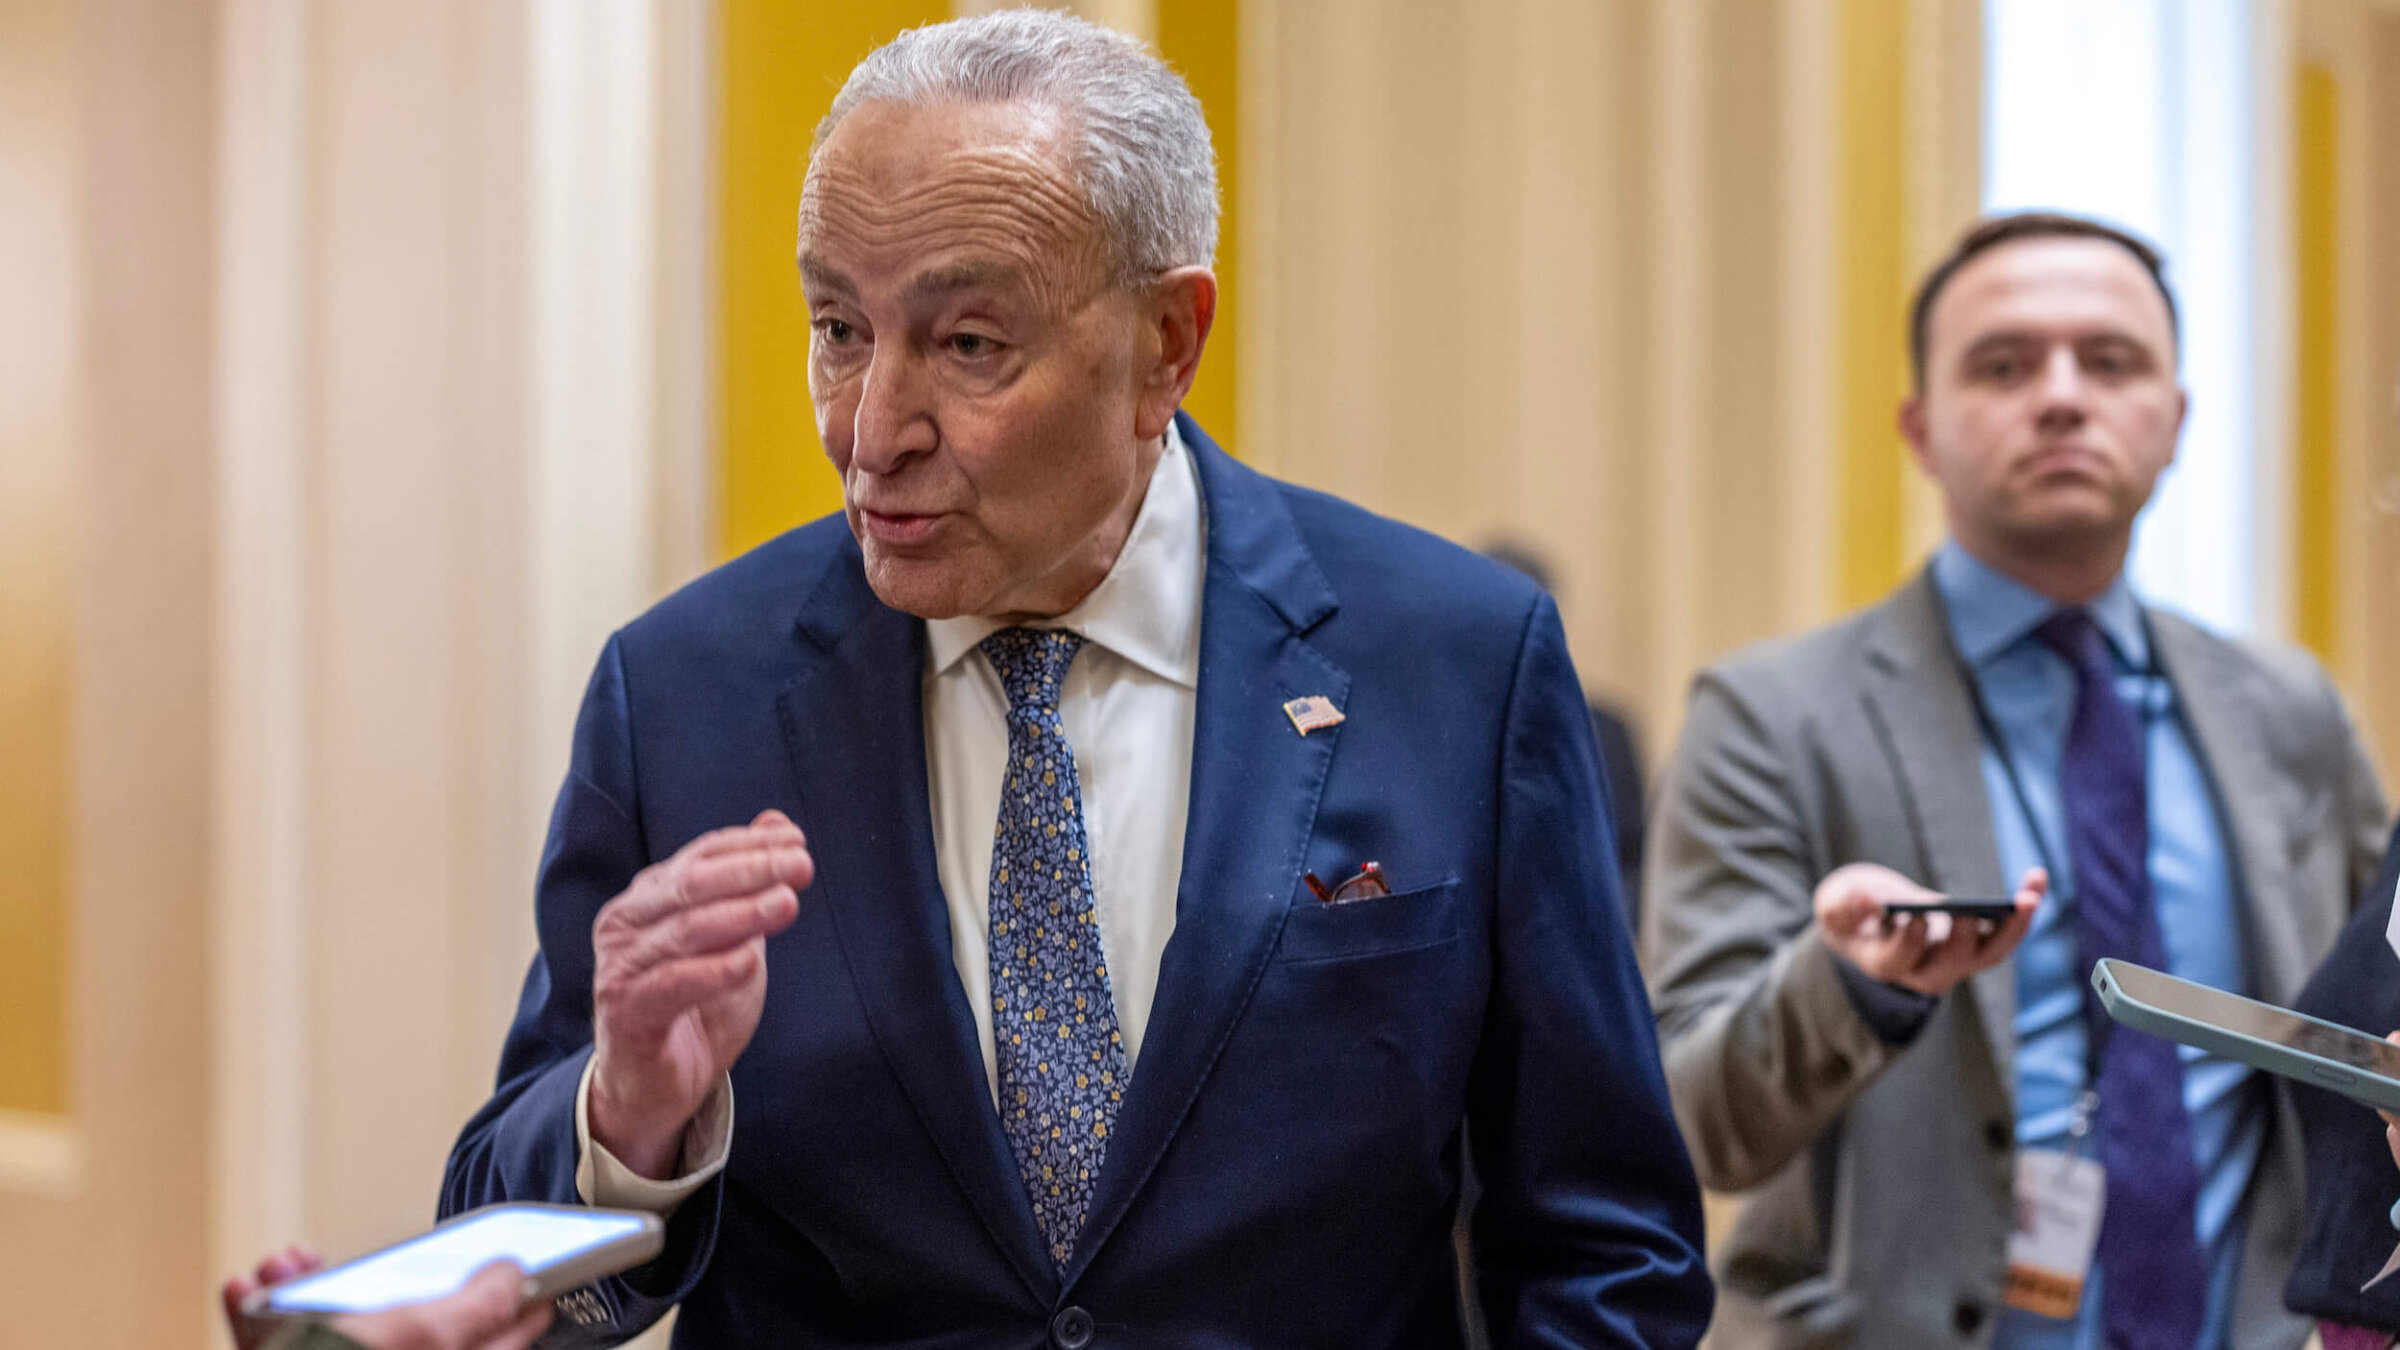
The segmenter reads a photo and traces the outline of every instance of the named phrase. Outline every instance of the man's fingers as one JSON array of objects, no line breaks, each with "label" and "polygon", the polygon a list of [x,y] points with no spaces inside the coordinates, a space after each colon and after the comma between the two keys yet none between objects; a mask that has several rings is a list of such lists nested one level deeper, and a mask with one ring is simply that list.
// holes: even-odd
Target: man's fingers
[{"label": "man's fingers", "polygon": [[1845,891],[1827,897],[1818,910],[1818,922],[1828,930],[1845,936],[1870,930],[1883,922],[1883,911],[1880,903],[1873,896],[1862,891]]},{"label": "man's fingers", "polygon": [[642,928],[687,907],[760,890],[779,883],[801,890],[813,879],[813,863],[796,829],[774,832],[762,839],[756,831],[745,829],[720,833],[744,835],[743,842],[697,855],[689,848],[668,862],[644,870],[630,887],[603,911],[602,920],[621,927]]},{"label": "man's fingers", "polygon": [[401,1350],[484,1350],[491,1337],[512,1328],[519,1315],[521,1272],[512,1264],[500,1260],[484,1267],[456,1292],[434,1301],[335,1319],[333,1328],[363,1345]]},{"label": "man's fingers", "polygon": [[545,1300],[538,1300],[523,1309],[512,1324],[501,1333],[478,1345],[474,1350],[524,1350],[550,1326],[552,1319],[552,1304]]},{"label": "man's fingers", "polygon": [[680,891],[688,905],[754,893],[779,884],[802,891],[813,877],[813,861],[807,850],[796,842],[796,838],[775,844],[729,851],[685,864]]},{"label": "man's fingers", "polygon": [[228,1279],[221,1285],[220,1294],[223,1312],[228,1328],[241,1350],[248,1350],[257,1338],[244,1334],[253,1330],[243,1310],[244,1303],[257,1286],[249,1277],[237,1275]]},{"label": "man's fingers", "polygon": [[516,1265],[502,1259],[483,1266],[456,1295],[433,1306],[443,1312],[443,1330],[455,1334],[459,1345],[479,1347],[489,1338],[511,1328],[520,1316],[524,1275]]},{"label": "man's fingers", "polygon": [[779,811],[770,810],[762,813],[747,825],[726,827],[698,836],[678,851],[676,857],[694,860],[744,848],[769,846],[788,841],[805,844],[805,837],[797,825]]},{"label": "man's fingers", "polygon": [[663,961],[724,951],[782,930],[798,915],[798,897],[787,887],[777,886],[760,892],[679,911],[639,931],[615,961],[621,961],[627,974],[644,970]]},{"label": "man's fingers", "polygon": [[2028,932],[2037,912],[2036,905],[2025,903],[2021,897],[2017,909],[2009,918],[1997,925],[1982,945],[1986,958],[1991,961],[2002,959],[2019,944]]},{"label": "man's fingers", "polygon": [[1893,962],[1899,969],[1907,970],[1921,965],[1929,948],[1933,946],[1932,927],[1928,916],[1911,915],[1900,919],[1893,952]]},{"label": "man's fingers", "polygon": [[314,1253],[295,1245],[261,1259],[253,1272],[258,1285],[264,1286],[283,1282],[317,1268],[323,1263]]},{"label": "man's fingers", "polygon": [[1940,942],[1933,945],[1917,974],[1929,988],[1926,993],[1945,990],[1986,964],[1983,955],[1989,935],[1981,931],[1979,922],[1954,918],[1949,934]]},{"label": "man's fingers", "polygon": [[1813,895],[1813,908],[1819,923],[1831,931],[1844,934],[1864,932],[1881,923],[1885,905],[1896,902],[1932,899],[1939,897],[1893,869],[1870,863],[1851,863],[1832,871],[1819,883]]},{"label": "man's fingers", "polygon": [[623,982],[606,1006],[613,1030],[637,1033],[661,1031],[686,1011],[710,999],[739,987],[755,973],[760,962],[759,943],[755,941],[730,951],[664,961]]},{"label": "man's fingers", "polygon": [[1921,964],[1928,942],[1928,931],[1923,917],[1910,915],[1893,918],[1889,935],[1872,941],[1855,961],[1866,974],[1888,982],[1902,982]]}]

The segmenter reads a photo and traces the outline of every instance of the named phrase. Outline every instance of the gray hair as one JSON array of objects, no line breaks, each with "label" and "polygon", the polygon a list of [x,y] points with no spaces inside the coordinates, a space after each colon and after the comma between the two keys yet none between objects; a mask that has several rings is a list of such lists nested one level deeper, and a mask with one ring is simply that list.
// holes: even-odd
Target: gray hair
[{"label": "gray hair", "polygon": [[816,130],[813,147],[821,147],[848,113],[870,101],[918,107],[947,103],[1033,102],[1059,111],[1070,127],[1072,169],[1106,244],[1116,283],[1133,284],[1177,267],[1214,264],[1219,211],[1215,156],[1200,105],[1182,78],[1136,40],[1067,13],[1035,9],[1009,9],[908,30],[857,64]]}]

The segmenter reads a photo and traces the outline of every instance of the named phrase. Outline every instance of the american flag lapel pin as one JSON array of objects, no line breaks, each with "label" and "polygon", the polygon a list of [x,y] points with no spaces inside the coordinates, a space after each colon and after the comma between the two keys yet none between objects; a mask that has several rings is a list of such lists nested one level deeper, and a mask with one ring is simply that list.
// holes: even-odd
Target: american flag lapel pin
[{"label": "american flag lapel pin", "polygon": [[1291,700],[1283,704],[1283,710],[1298,732],[1304,737],[1314,731],[1333,727],[1346,720],[1345,715],[1325,696],[1314,695]]}]

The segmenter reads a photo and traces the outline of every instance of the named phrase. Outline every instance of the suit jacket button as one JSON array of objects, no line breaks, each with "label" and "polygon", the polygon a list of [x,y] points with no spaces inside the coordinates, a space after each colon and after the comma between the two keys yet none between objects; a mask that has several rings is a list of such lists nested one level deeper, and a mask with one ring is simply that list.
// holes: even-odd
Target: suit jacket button
[{"label": "suit jacket button", "polygon": [[2012,1147],[2014,1142],[2013,1131],[2008,1122],[1995,1120],[1987,1123],[1985,1131],[1987,1143],[1994,1152],[2008,1152]]},{"label": "suit jacket button", "polygon": [[1954,1310],[1954,1326],[1958,1334],[1964,1337],[1971,1337],[1977,1333],[1984,1321],[1985,1311],[1980,1304],[1973,1302],[1960,1302]]},{"label": "suit jacket button", "polygon": [[1094,1341],[1095,1323],[1091,1315],[1079,1306],[1069,1306],[1056,1314],[1051,1320],[1049,1331],[1052,1345],[1058,1350],[1085,1350]]}]

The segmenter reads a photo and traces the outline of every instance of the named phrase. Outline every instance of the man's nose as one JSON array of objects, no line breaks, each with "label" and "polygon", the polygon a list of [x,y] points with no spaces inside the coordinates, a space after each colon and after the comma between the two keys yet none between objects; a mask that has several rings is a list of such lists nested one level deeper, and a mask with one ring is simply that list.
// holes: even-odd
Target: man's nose
[{"label": "man's nose", "polygon": [[922,368],[905,352],[880,348],[872,355],[854,415],[852,464],[871,473],[889,473],[911,455],[931,451],[939,440]]},{"label": "man's nose", "polygon": [[2088,414],[2087,401],[2088,390],[2078,357],[2072,347],[2063,344],[2051,350],[2046,359],[2039,387],[2038,421],[2044,430],[2053,431],[2070,429],[2081,424]]}]

